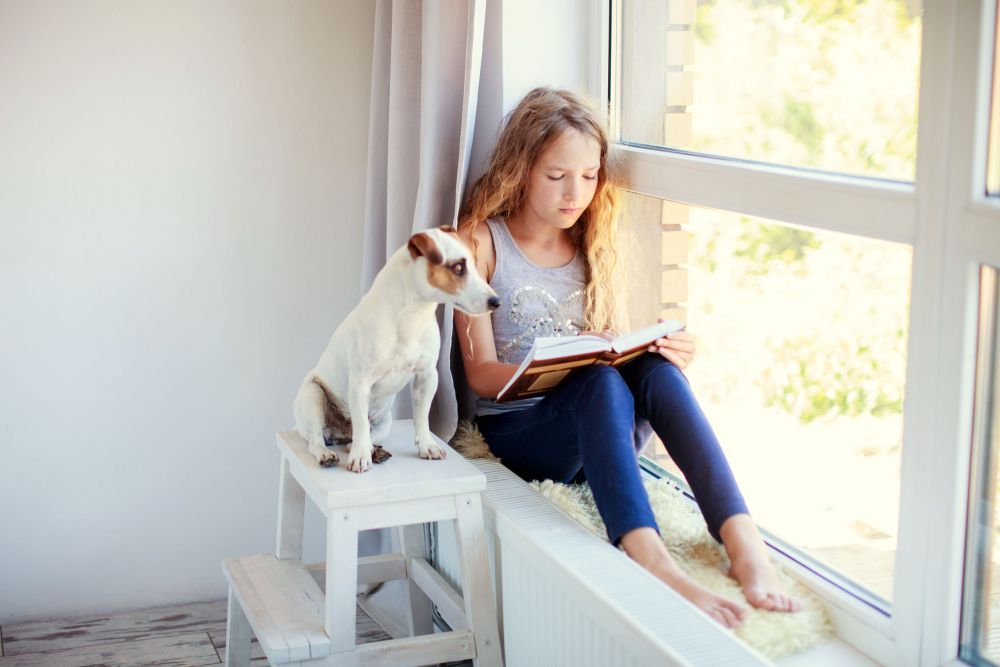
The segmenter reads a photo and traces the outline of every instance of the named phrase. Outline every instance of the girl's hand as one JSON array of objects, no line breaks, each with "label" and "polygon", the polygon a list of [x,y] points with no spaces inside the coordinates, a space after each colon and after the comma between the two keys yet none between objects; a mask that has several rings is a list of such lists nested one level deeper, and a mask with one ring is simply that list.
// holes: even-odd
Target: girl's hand
[{"label": "girl's hand", "polygon": [[595,331],[583,331],[576,335],[591,335],[600,337],[606,340],[610,341],[614,338],[615,334],[610,330],[606,330],[601,332]]},{"label": "girl's hand", "polygon": [[[695,352],[694,337],[686,331],[671,332],[664,338],[660,338],[648,347],[648,351],[658,353],[683,371],[692,362]],[[664,318],[658,318],[658,322],[662,322]]]}]

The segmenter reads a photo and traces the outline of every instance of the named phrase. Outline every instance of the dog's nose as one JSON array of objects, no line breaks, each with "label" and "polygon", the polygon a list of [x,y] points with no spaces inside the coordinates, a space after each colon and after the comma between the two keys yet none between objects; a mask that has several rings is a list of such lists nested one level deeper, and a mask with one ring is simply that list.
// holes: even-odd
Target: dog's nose
[{"label": "dog's nose", "polygon": [[493,296],[488,299],[487,303],[490,310],[495,310],[499,308],[501,304],[500,298],[496,296]]}]

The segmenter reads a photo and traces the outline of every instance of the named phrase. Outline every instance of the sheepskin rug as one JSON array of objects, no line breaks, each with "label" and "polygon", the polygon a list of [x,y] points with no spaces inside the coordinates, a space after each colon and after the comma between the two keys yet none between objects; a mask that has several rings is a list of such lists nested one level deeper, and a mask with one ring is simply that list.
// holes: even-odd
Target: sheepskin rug
[{"label": "sheepskin rug", "polygon": [[[822,602],[811,592],[775,563],[779,578],[790,593],[800,601],[802,609],[795,613],[763,611],[749,606],[737,582],[728,576],[729,560],[724,548],[712,539],[699,510],[667,479],[655,480],[645,479],[644,483],[666,547],[679,566],[693,579],[707,588],[745,606],[749,612],[734,633],[759,652],[772,659],[790,655],[826,640],[832,636],[832,627]],[[546,480],[531,482],[532,486],[567,515],[602,539],[607,540],[605,527],[595,506],[589,485],[564,484]],[[474,424],[462,420],[450,445],[467,458],[490,458],[498,461]]]}]

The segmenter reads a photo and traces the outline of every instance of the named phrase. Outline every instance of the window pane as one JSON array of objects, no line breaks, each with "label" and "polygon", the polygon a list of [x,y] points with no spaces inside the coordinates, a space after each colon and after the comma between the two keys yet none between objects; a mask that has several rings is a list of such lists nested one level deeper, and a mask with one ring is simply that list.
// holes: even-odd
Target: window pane
[{"label": "window pane", "polygon": [[621,8],[620,89],[621,137],[623,141],[824,170],[909,181],[914,178],[921,23],[919,0],[622,0]]},{"label": "window pane", "polygon": [[985,267],[981,272],[980,291],[980,314],[976,377],[976,392],[973,433],[973,462],[970,478],[970,509],[967,536],[967,558],[962,633],[962,658],[978,663],[984,658],[1000,663],[1000,550],[1000,518],[997,514],[998,490],[997,466],[1000,441],[1000,394],[997,390],[998,367],[997,342],[998,307],[997,270]]},{"label": "window pane", "polygon": [[[655,321],[657,316],[685,318],[697,341],[697,355],[687,374],[733,468],[751,513],[759,524],[805,555],[869,591],[875,603],[891,601],[897,530],[903,397],[912,250],[907,246],[820,231],[809,231],[759,219],[629,194],[627,222],[633,271],[630,310],[633,329]],[[655,441],[645,454],[676,473],[661,442]]]},{"label": "window pane", "polygon": [[[1000,109],[1000,51],[996,44],[996,36],[1000,31],[995,29],[993,80],[991,103],[988,166],[987,171],[987,190],[990,195],[1000,194],[1000,149]],[[1000,27],[1000,11],[998,11],[996,27]]]}]

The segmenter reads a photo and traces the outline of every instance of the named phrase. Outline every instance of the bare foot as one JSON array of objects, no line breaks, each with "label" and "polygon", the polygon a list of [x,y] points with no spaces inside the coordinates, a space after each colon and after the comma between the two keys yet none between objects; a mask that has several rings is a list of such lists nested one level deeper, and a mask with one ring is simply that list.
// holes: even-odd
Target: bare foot
[{"label": "bare foot", "polygon": [[666,550],[656,531],[651,528],[639,528],[628,532],[621,539],[621,545],[629,556],[726,628],[733,628],[741,623],[747,612],[745,607],[700,585],[683,572]]},{"label": "bare foot", "polygon": [[800,610],[800,603],[788,594],[785,588],[778,579],[773,567],[769,561],[756,558],[748,558],[740,562],[733,562],[728,574],[740,583],[747,601],[754,607],[771,611],[779,611],[794,612]]},{"label": "bare foot", "polygon": [[670,561],[647,566],[650,571],[719,623],[726,628],[734,628],[742,622],[747,613],[747,609],[743,606],[711,591],[696,582],[681,570],[671,559]]},{"label": "bare foot", "polygon": [[728,518],[720,532],[731,562],[731,567],[728,574],[741,584],[746,600],[754,607],[770,611],[796,612],[801,608],[800,603],[788,594],[786,589],[779,579],[767,553],[766,547],[749,515],[741,514]]}]

